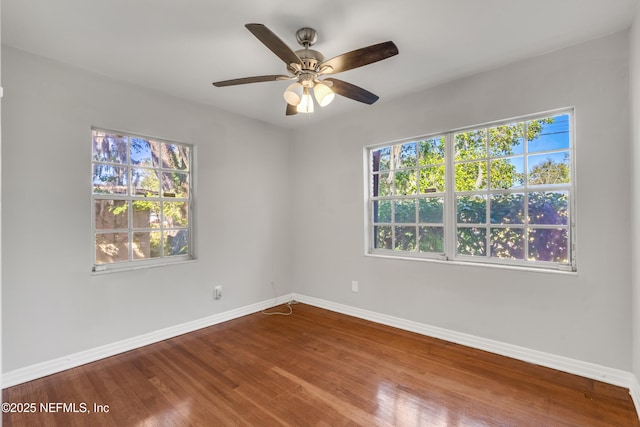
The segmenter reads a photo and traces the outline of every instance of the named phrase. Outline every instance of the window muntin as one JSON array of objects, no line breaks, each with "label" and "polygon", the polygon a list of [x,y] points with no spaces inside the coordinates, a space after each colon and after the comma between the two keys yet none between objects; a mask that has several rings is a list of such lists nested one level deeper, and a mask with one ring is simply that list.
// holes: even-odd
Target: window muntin
[{"label": "window muntin", "polygon": [[564,111],[471,128],[368,149],[369,179],[368,230],[368,253],[396,256],[427,257],[465,261],[556,268],[575,267],[572,239],[573,189],[571,111]]},{"label": "window muntin", "polygon": [[192,201],[191,178],[193,149],[190,145],[102,130],[94,129],[92,133],[92,207],[94,246],[94,271],[162,263],[190,259],[192,254]]}]

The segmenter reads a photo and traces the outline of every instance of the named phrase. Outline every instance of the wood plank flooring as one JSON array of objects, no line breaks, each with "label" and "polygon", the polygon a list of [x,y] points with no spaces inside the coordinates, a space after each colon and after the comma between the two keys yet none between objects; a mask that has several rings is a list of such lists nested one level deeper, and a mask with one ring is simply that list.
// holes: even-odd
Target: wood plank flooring
[{"label": "wood plank flooring", "polygon": [[3,401],[12,405],[36,403],[35,413],[2,413],[4,426],[306,426],[580,426],[640,426],[632,401],[626,389],[339,314],[303,304],[295,304],[292,316],[268,316],[257,313],[4,390]]}]

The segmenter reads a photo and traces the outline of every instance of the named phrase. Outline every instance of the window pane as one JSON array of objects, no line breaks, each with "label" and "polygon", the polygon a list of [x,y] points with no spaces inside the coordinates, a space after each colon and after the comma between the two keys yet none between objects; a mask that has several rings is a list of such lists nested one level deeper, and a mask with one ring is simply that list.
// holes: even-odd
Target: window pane
[{"label": "window pane", "polygon": [[393,249],[392,242],[392,226],[374,226],[374,240],[375,248],[380,249]]},{"label": "window pane", "polygon": [[417,153],[416,152],[416,142],[409,142],[396,147],[398,157],[397,168],[407,168],[416,166]]},{"label": "window pane", "polygon": [[456,161],[485,158],[487,155],[486,147],[487,143],[486,133],[484,129],[476,130],[465,132],[455,134],[455,149]]},{"label": "window pane", "polygon": [[161,149],[162,167],[170,169],[185,170],[189,169],[189,158],[190,152],[189,147],[177,144],[170,144],[162,143]]},{"label": "window pane", "polygon": [[377,190],[374,186],[374,196],[387,196],[391,195],[391,187],[389,178],[390,174],[388,173],[380,173],[376,183],[375,181],[374,184],[377,184]]},{"label": "window pane", "polygon": [[164,172],[162,175],[162,193],[163,197],[172,197],[189,198],[189,175],[185,173],[171,172]]},{"label": "window pane", "polygon": [[416,223],[416,205],[415,200],[411,199],[412,200],[403,200],[395,201],[395,223]]},{"label": "window pane", "polygon": [[445,160],[445,137],[441,136],[424,140],[418,142],[419,150],[419,166],[443,164]]},{"label": "window pane", "polygon": [[373,201],[373,219],[374,223],[387,223],[391,222],[391,201]]},{"label": "window pane", "polygon": [[184,227],[188,226],[188,202],[163,202],[164,212],[164,221],[165,227]]},{"label": "window pane", "polygon": [[483,196],[458,196],[456,205],[457,213],[457,223],[471,223],[482,224],[486,223],[486,198]]},{"label": "window pane", "polygon": [[132,170],[132,180],[133,194],[139,196],[154,197],[158,197],[159,193],[159,184],[158,173],[152,169],[134,168]]},{"label": "window pane", "polygon": [[524,157],[516,157],[514,158],[491,160],[490,177],[491,189],[508,189],[516,187],[520,187],[524,185],[525,176],[524,171]]},{"label": "window pane", "polygon": [[160,228],[160,221],[161,217],[160,212],[160,202],[155,202],[143,200],[132,202],[133,212],[133,228]]},{"label": "window pane", "polygon": [[476,162],[460,163],[455,165],[455,169],[456,191],[470,191],[485,190],[487,187],[487,165],[485,160],[480,162]]},{"label": "window pane", "polygon": [[457,230],[457,253],[463,255],[467,255],[484,256],[486,253],[486,228],[475,228],[459,227]]},{"label": "window pane", "polygon": [[104,264],[124,261],[128,261],[128,233],[106,233],[96,234],[96,264]]},{"label": "window pane", "polygon": [[372,169],[375,173],[375,171],[386,170],[390,170],[391,160],[391,151],[390,147],[384,147],[377,150],[372,151]]},{"label": "window pane", "polygon": [[490,205],[490,219],[492,224],[522,224],[524,220],[524,194],[505,194],[503,195],[492,195]]},{"label": "window pane", "polygon": [[528,152],[536,152],[569,148],[570,144],[569,127],[569,115],[566,114],[553,117],[535,120],[527,122],[528,130],[527,136],[529,140],[528,147]]},{"label": "window pane", "polygon": [[122,135],[113,134],[94,130],[92,133],[93,137],[92,152],[93,161],[116,163],[127,164],[127,137]]},{"label": "window pane", "polygon": [[165,256],[185,255],[189,253],[188,244],[189,246],[189,238],[188,230],[184,229],[182,230],[172,230],[164,232],[164,246]]},{"label": "window pane", "polygon": [[491,228],[491,256],[496,258],[517,259],[524,259],[524,229],[500,228]]},{"label": "window pane", "polygon": [[161,256],[161,232],[135,232],[133,235],[133,258],[137,260],[142,259],[156,258]]},{"label": "window pane", "polygon": [[569,152],[549,153],[541,155],[528,156],[528,181],[529,185],[542,185],[565,184],[570,183],[570,168]]},{"label": "window pane", "polygon": [[416,182],[416,173],[415,169],[410,171],[401,171],[395,172],[395,195],[408,195],[415,194],[417,189]]},{"label": "window pane", "polygon": [[151,167],[159,167],[159,143],[155,141],[151,141],[141,138],[132,137],[130,140],[130,160],[132,165],[135,165]]},{"label": "window pane", "polygon": [[98,230],[113,229],[128,229],[128,202],[121,200],[95,200],[94,206],[95,216],[95,227]]},{"label": "window pane", "polygon": [[419,251],[421,252],[444,253],[444,233],[442,227],[419,227]]},{"label": "window pane", "polygon": [[419,174],[420,179],[419,184],[419,189],[420,193],[445,192],[445,165],[441,166],[427,167],[420,169]]},{"label": "window pane", "polygon": [[93,194],[117,194],[126,195],[127,193],[128,176],[127,175],[127,167],[114,167],[109,165],[99,164],[93,164]]},{"label": "window pane", "polygon": [[563,228],[555,229],[529,229],[529,260],[568,263],[568,230]]},{"label": "window pane", "polygon": [[416,250],[416,227],[412,226],[411,227],[403,226],[395,227],[395,250],[412,251]]},{"label": "window pane", "polygon": [[537,192],[529,194],[528,211],[530,224],[542,224],[565,225],[568,223],[568,192]]},{"label": "window pane", "polygon": [[424,223],[443,223],[444,211],[444,199],[440,197],[435,198],[419,199],[419,222]]},{"label": "window pane", "polygon": [[524,128],[523,123],[516,123],[495,127],[489,129],[489,140],[490,154],[492,157],[507,156],[514,154],[522,154],[524,151]]}]

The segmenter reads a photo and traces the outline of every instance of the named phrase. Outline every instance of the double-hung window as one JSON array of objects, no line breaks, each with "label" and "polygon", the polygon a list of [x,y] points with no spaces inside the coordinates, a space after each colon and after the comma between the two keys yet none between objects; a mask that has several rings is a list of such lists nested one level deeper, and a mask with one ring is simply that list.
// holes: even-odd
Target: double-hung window
[{"label": "double-hung window", "polygon": [[371,254],[566,269],[575,269],[575,249],[573,244],[574,202],[572,110],[564,110],[479,126],[372,147],[366,150],[368,169],[368,215],[367,251]]},{"label": "double-hung window", "polygon": [[94,250],[94,271],[158,264],[190,259],[192,254],[192,164],[193,150],[190,145],[98,129],[92,130],[92,215]]}]

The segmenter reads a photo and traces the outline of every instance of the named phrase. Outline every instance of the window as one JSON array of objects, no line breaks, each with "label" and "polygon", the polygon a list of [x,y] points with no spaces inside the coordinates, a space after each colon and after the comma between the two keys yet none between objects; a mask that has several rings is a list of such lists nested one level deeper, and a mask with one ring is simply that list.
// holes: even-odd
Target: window
[{"label": "window", "polygon": [[368,177],[368,252],[374,254],[553,268],[575,269],[572,226],[573,222],[572,111],[567,110],[551,114],[540,115],[414,139],[367,149]]},{"label": "window", "polygon": [[92,208],[94,247],[94,271],[164,263],[190,259],[192,254],[192,209],[191,168],[193,151],[190,145],[95,129],[92,133]]}]

